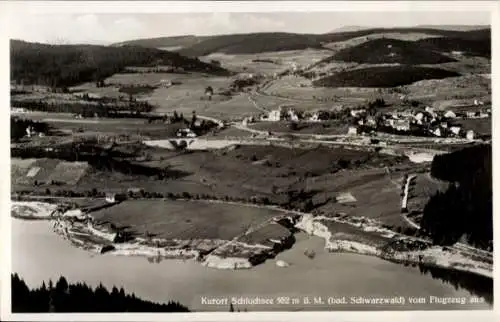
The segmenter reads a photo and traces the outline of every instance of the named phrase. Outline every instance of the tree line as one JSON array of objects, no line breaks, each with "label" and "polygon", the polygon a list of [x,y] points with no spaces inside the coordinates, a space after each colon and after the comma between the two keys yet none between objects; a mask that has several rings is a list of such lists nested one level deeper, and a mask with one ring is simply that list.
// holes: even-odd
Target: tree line
[{"label": "tree line", "polygon": [[18,140],[23,137],[27,134],[26,132],[27,128],[31,126],[33,130],[39,133],[43,133],[45,134],[49,132],[49,127],[47,123],[30,120],[22,119],[15,117],[11,117],[10,123],[11,129],[11,140]]},{"label": "tree line", "polygon": [[110,291],[100,283],[97,287],[93,289],[85,283],[78,282],[74,284],[68,283],[65,277],[61,276],[55,284],[50,279],[46,285],[44,281],[41,286],[37,288],[29,288],[21,277],[16,273],[11,275],[12,313],[38,313],[51,312],[55,313],[60,312],[72,313],[87,312],[190,312],[187,307],[177,302],[172,301],[162,304],[144,300],[136,297],[134,293],[130,294],[126,293],[122,286],[119,290],[115,285]]},{"label": "tree line", "polygon": [[431,235],[436,244],[453,244],[464,236],[470,244],[486,249],[492,250],[493,246],[492,178],[492,154],[491,145],[479,145],[460,150],[447,154],[435,156],[431,168],[431,175],[442,180],[450,181],[448,189],[444,192],[439,192],[432,196],[425,207],[422,222],[422,228]]},{"label": "tree line", "polygon": [[156,107],[145,101],[132,101],[120,103],[90,103],[71,102],[65,103],[61,102],[55,103],[38,100],[26,101],[12,99],[11,105],[33,111],[64,113],[78,114],[84,117],[93,117],[96,115],[100,117],[124,117],[124,113],[128,112],[135,117],[142,113],[147,113],[152,111]]}]

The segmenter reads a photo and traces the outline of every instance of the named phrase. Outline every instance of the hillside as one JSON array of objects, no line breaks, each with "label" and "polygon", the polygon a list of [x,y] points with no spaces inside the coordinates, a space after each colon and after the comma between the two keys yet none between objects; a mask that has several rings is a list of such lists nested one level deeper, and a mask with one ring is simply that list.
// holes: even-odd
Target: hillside
[{"label": "hillside", "polygon": [[343,49],[331,57],[323,61],[328,63],[334,60],[341,61],[371,64],[395,63],[412,65],[425,64],[438,64],[457,61],[454,59],[443,55],[434,51],[426,46],[421,46],[420,42],[416,42],[382,38],[369,41],[353,47]]},{"label": "hillside", "polygon": [[254,33],[250,34],[240,34],[216,36],[206,39],[198,43],[182,49],[179,52],[184,55],[189,56],[203,56],[216,52],[228,54],[253,54],[265,52],[272,52],[304,49],[311,48],[321,48],[321,44],[316,35],[312,35],[285,33]]},{"label": "hillside", "polygon": [[455,51],[462,52],[466,56],[478,56],[487,58],[491,58],[491,41],[489,37],[487,38],[481,35],[482,31],[478,31],[476,39],[475,37],[466,38],[444,37],[422,39],[416,42],[416,45],[432,50],[443,52],[450,52]]},{"label": "hillside", "polygon": [[447,71],[442,69],[402,65],[404,66],[395,66],[373,67],[340,72],[314,81],[312,86],[319,87],[365,87],[386,88],[410,84],[414,82],[426,79],[440,79],[449,77],[460,76],[458,73]]},{"label": "hillside", "polygon": [[490,29],[488,28],[477,30],[441,30],[436,27],[428,28],[407,27],[405,28],[378,28],[344,31],[335,30],[329,33],[323,34],[303,34],[276,32],[220,35],[208,36],[188,36],[166,37],[143,39],[128,41],[116,44],[113,46],[130,45],[145,47],[164,48],[180,46],[183,47],[179,52],[184,55],[193,57],[204,56],[216,52],[228,54],[252,54],[266,52],[271,52],[293,50],[297,50],[309,48],[322,48],[323,44],[348,40],[353,38],[365,36],[372,34],[385,33],[413,33],[417,32],[432,35],[444,37],[452,37],[460,39],[468,39],[473,40],[479,38],[483,39],[487,34],[489,37]]},{"label": "hillside", "polygon": [[149,48],[164,48],[180,46],[181,47],[187,47],[193,45],[211,37],[208,36],[203,36],[188,35],[184,36],[160,37],[157,38],[143,39],[132,40],[119,43],[112,44],[111,46],[117,47],[120,46],[137,46]]},{"label": "hillside", "polygon": [[185,57],[177,53],[173,53],[156,49],[133,46],[111,47],[92,45],[51,45],[36,43],[30,43],[11,39],[10,46],[11,72],[11,79],[33,84],[39,84],[57,87],[70,86],[89,81],[96,81],[110,76],[121,71],[127,66],[153,66],[160,65],[181,68],[185,71],[218,74],[224,74],[228,72],[222,68],[193,59]]}]

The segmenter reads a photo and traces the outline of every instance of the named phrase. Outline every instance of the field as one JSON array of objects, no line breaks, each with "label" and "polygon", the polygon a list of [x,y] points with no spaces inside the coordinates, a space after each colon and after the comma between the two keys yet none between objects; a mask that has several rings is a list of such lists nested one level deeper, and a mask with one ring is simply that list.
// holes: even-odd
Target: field
[{"label": "field", "polygon": [[221,66],[230,70],[251,73],[258,73],[271,76],[275,73],[279,73],[290,68],[294,64],[297,66],[307,66],[315,63],[332,54],[329,50],[319,49],[306,49],[302,50],[297,50],[274,52],[266,52],[255,54],[234,54],[212,53],[199,59],[209,63],[213,59],[221,62]]},{"label": "field", "polygon": [[26,185],[31,185],[36,182],[40,184],[46,183],[49,184],[53,181],[58,182],[62,182],[66,184],[75,185],[86,172],[88,167],[88,164],[84,162],[65,162],[53,159],[22,159],[12,158],[11,169],[11,178],[13,186],[21,184]]},{"label": "field", "polygon": [[297,129],[292,130],[288,122],[261,122],[250,125],[250,128],[259,130],[275,132],[280,132],[294,134],[323,134],[321,135],[329,134],[333,135],[340,134],[346,134],[348,130],[349,125],[344,123],[340,121],[328,121],[326,122],[317,123],[309,122],[301,122],[297,123]]},{"label": "field", "polygon": [[197,201],[141,201],[127,201],[112,207],[91,213],[95,219],[102,222],[112,222],[119,227],[130,226],[137,235],[143,235],[147,232],[157,238],[173,240],[174,239],[186,240],[195,239],[215,239],[230,240],[243,233],[252,226],[256,226],[274,217],[285,213],[272,210],[253,207]]}]

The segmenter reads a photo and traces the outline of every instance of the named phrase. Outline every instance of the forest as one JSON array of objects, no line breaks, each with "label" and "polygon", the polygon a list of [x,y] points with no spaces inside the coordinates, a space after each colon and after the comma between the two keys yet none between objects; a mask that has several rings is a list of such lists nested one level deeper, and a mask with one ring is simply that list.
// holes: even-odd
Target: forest
[{"label": "forest", "polygon": [[128,66],[144,67],[163,66],[182,67],[185,71],[202,72],[217,74],[224,74],[228,72],[223,68],[202,62],[197,59],[188,58],[176,53],[156,49],[133,46],[111,47],[91,45],[52,45],[26,42],[17,40],[11,40],[10,45],[11,79],[26,84],[33,84],[46,85],[55,88],[68,87],[82,83],[99,81],[123,70]]},{"label": "forest", "polygon": [[65,277],[61,276],[55,284],[50,279],[46,285],[44,281],[40,287],[30,289],[18,274],[11,274],[11,291],[12,313],[18,313],[69,312],[73,313],[94,312],[189,312],[189,309],[177,302],[170,301],[165,304],[155,303],[137,298],[134,294],[125,293],[124,289],[113,286],[112,290],[110,291],[100,283],[95,289],[80,281],[74,284],[68,283]]},{"label": "forest", "polygon": [[444,192],[439,192],[430,198],[424,209],[424,213],[421,226],[423,230],[432,236],[434,243],[442,245],[451,245],[464,236],[469,243],[477,247],[492,250],[493,246],[492,178],[492,154],[491,145],[479,145],[435,157],[432,163],[431,172],[433,177],[450,182],[448,189]]}]

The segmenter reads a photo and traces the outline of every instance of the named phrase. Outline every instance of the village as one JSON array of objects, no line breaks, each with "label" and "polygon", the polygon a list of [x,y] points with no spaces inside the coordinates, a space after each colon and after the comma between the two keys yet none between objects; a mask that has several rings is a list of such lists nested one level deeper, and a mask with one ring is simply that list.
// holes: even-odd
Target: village
[{"label": "village", "polygon": [[[347,135],[353,135],[368,134],[376,132],[405,135],[447,138],[465,138],[470,141],[478,140],[478,135],[473,130],[456,123],[456,120],[491,119],[491,108],[485,108],[483,102],[475,100],[472,105],[476,110],[463,112],[456,112],[452,109],[440,110],[427,106],[423,108],[395,109],[389,112],[379,112],[372,108],[346,109],[337,109],[330,111],[303,112],[290,107],[281,106],[277,109],[263,115],[258,118],[250,117],[243,120],[243,126],[259,121],[276,122],[282,121],[297,122],[320,122],[335,119],[340,119],[346,121],[351,125],[348,129]],[[371,102],[367,105],[376,105],[376,103]]]}]

